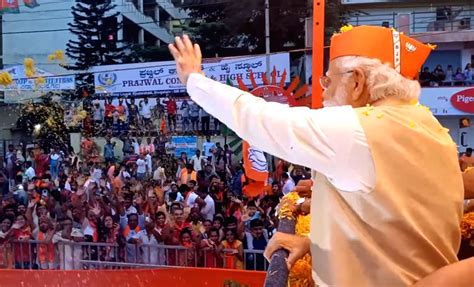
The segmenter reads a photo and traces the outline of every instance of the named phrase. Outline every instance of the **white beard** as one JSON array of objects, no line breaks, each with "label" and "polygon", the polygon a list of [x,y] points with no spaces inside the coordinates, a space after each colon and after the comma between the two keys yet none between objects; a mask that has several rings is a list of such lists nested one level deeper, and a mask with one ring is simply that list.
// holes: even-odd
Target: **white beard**
[{"label": "white beard", "polygon": [[343,87],[342,85],[341,85],[337,87],[335,92],[334,93],[334,97],[327,99],[323,101],[323,106],[325,107],[329,107],[344,106],[348,104],[347,99],[347,93]]}]

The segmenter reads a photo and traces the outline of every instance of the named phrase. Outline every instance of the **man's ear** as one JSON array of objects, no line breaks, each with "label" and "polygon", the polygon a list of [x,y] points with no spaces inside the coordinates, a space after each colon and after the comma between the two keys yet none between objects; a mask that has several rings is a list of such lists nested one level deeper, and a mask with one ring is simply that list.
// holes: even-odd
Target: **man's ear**
[{"label": "man's ear", "polygon": [[365,93],[365,89],[366,77],[362,69],[358,68],[357,68],[352,71],[353,84],[352,82],[353,86],[351,97],[353,102],[360,102],[364,96]]}]

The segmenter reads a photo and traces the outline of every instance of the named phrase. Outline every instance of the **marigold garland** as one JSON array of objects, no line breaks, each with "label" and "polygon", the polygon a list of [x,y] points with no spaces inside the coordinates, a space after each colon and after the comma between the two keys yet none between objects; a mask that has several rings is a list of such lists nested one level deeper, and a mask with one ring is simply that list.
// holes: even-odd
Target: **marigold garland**
[{"label": "marigold garland", "polygon": [[[295,216],[296,212],[295,206],[300,197],[297,192],[291,192],[283,198],[280,204],[279,215],[280,219],[284,218],[296,220],[295,234],[299,236],[308,236],[310,231],[310,215],[299,215]],[[306,256],[295,263],[290,271],[288,282],[288,286],[297,287],[303,287],[316,286],[312,278],[312,264],[310,252]]]},{"label": "marigold garland", "polygon": [[474,247],[474,212],[470,212],[465,214],[464,214],[463,218],[462,218],[460,226],[461,226],[461,230],[462,238],[465,240],[469,240],[470,245]]}]

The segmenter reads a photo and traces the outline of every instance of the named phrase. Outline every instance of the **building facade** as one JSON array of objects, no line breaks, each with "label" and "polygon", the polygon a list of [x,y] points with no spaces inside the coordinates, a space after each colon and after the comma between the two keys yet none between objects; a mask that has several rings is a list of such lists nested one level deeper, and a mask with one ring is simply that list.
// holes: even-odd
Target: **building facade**
[{"label": "building facade", "polygon": [[[65,50],[68,41],[77,37],[68,31],[68,24],[74,19],[70,8],[75,5],[75,0],[37,0],[39,6],[29,8],[21,1],[19,14],[3,14],[3,60],[5,66],[22,64],[25,57],[30,57],[36,60],[39,67],[51,73],[60,73],[65,72],[55,63],[48,63],[47,56],[56,50]],[[111,0],[116,7],[114,12],[119,12],[118,21],[124,24],[123,29],[120,30],[116,40],[121,41],[125,44],[165,45],[173,41],[172,22],[186,17],[186,13],[174,6],[170,0]]]}]

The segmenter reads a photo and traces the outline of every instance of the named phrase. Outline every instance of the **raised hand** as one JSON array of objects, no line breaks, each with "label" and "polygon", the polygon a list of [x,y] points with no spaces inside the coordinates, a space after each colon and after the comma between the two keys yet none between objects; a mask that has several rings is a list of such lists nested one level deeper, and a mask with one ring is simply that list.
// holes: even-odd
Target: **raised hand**
[{"label": "raised hand", "polygon": [[199,45],[195,44],[193,45],[191,41],[187,35],[175,38],[175,44],[170,44],[169,49],[175,60],[177,65],[177,70],[180,81],[185,85],[186,85],[190,74],[195,73],[202,73],[201,67],[202,61],[202,54]]}]

